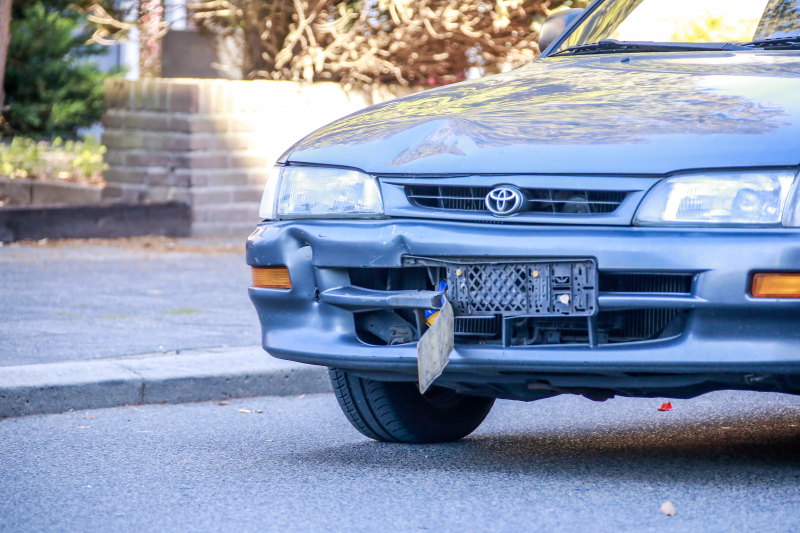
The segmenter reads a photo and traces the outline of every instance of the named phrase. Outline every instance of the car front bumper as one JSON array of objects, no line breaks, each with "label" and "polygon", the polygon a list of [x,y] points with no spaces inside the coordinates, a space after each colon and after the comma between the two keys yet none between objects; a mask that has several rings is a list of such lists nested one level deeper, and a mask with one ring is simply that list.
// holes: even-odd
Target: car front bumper
[{"label": "car front bumper", "polygon": [[[252,266],[286,265],[291,273],[291,290],[249,288],[250,296],[258,312],[263,332],[263,348],[275,357],[350,370],[367,377],[390,380],[415,380],[417,375],[416,345],[376,346],[365,344],[356,335],[353,311],[324,301],[319,294],[350,285],[348,267],[402,267],[404,256],[556,259],[594,258],[600,270],[679,272],[697,273],[692,296],[641,295],[631,298],[600,295],[599,308],[675,307],[692,310],[682,335],[669,339],[593,346],[575,345],[546,345],[511,347],[473,344],[457,345],[438,383],[463,389],[471,383],[509,383],[521,390],[534,390],[539,377],[546,376],[544,389],[607,386],[628,393],[662,390],[666,376],[672,376],[676,389],[698,382],[726,383],[715,388],[775,389],[774,376],[800,375],[800,300],[756,299],[748,295],[752,273],[767,271],[800,271],[800,230],[783,229],[580,227],[474,223],[404,219],[339,221],[289,221],[262,223],[247,241],[247,263]],[[497,396],[522,397],[506,391]]]}]

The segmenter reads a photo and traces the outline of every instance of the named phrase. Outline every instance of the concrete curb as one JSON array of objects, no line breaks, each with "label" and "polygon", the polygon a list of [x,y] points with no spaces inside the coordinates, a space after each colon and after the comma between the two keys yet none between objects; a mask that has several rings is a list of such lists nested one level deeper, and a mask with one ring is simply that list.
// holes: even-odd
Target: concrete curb
[{"label": "concrete curb", "polygon": [[63,412],[72,409],[89,409],[120,406],[130,404],[175,403],[266,395],[290,395],[308,393],[331,392],[331,388],[326,368],[275,359],[266,354],[260,347],[188,351],[178,355],[155,355],[59,363],[0,367],[0,418],[38,414]]}]

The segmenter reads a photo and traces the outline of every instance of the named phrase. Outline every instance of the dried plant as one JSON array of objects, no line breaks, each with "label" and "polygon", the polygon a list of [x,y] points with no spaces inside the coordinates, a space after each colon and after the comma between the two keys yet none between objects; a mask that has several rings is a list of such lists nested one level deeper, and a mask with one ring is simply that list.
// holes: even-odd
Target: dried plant
[{"label": "dried plant", "polygon": [[[241,62],[244,77],[302,81],[335,80],[346,84],[383,82],[406,84],[440,85],[464,79],[469,68],[475,67],[485,73],[499,72],[522,65],[538,56],[538,31],[545,18],[554,11],[568,7],[585,7],[585,0],[197,0],[186,5],[194,24],[207,28],[222,36],[236,35],[242,46]],[[101,25],[94,38],[102,43],[109,31],[128,30],[132,25],[117,21],[98,6],[92,10],[91,22]],[[167,29],[167,24],[143,20],[138,25],[147,28],[151,39],[159,39]]]},{"label": "dried plant", "polygon": [[[86,14],[86,19],[94,25],[95,30],[91,40],[100,44],[107,45],[117,44],[120,40],[128,38],[130,30],[137,28],[140,47],[140,77],[155,77],[160,74],[161,40],[168,30],[171,23],[164,20],[164,8],[161,0],[138,0],[130,5],[128,10],[119,10],[111,14],[104,4],[109,0],[95,0],[94,4],[83,10]],[[133,18],[134,11],[137,15],[137,22],[126,22],[125,19]]]},{"label": "dried plant", "polygon": [[497,72],[526,63],[538,56],[537,33],[543,19],[553,11],[579,2],[555,0],[363,0],[356,2],[324,0],[203,0],[190,5],[194,18],[217,32],[238,32],[243,35],[245,75],[249,77],[303,81],[334,80],[349,83],[387,82],[438,85],[463,79],[468,69],[473,66],[489,72]]}]

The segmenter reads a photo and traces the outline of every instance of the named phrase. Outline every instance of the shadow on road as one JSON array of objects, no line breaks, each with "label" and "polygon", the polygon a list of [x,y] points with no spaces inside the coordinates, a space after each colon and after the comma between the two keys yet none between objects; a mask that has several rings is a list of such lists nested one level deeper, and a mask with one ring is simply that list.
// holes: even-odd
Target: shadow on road
[{"label": "shadow on road", "polygon": [[752,474],[763,478],[774,474],[777,481],[789,474],[793,484],[800,473],[800,417],[788,415],[765,416],[761,415],[663,427],[634,426],[611,428],[533,431],[522,434],[477,434],[457,443],[434,445],[408,445],[367,442],[331,448],[294,457],[335,467],[355,466],[392,469],[439,470],[482,473],[551,474],[598,477],[664,480],[709,483],[746,483]]}]

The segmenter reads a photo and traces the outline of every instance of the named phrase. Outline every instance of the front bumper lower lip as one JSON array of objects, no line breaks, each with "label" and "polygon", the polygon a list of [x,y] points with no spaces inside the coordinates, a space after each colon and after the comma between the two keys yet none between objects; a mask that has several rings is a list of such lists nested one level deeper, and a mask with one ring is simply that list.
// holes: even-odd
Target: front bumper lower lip
[{"label": "front bumper lower lip", "polygon": [[676,338],[591,347],[571,345],[508,347],[485,345],[458,345],[444,373],[499,376],[514,373],[560,372],[573,374],[633,372],[683,373],[698,372],[724,372],[800,374],[800,300],[756,299],[747,295],[750,273],[768,271],[800,271],[800,229],[734,229],[524,226],[393,219],[353,221],[302,221],[267,223],[247,244],[247,263],[252,266],[286,265],[292,274],[292,290],[249,289],[262,324],[264,348],[273,356],[309,363],[413,379],[416,372],[416,345],[370,346],[357,339],[352,312],[388,308],[438,308],[435,291],[371,291],[351,286],[348,268],[400,268],[404,257],[569,258],[593,256],[600,270],[697,273],[692,295],[601,293],[598,299],[600,310],[666,308],[691,310],[684,333]]}]

